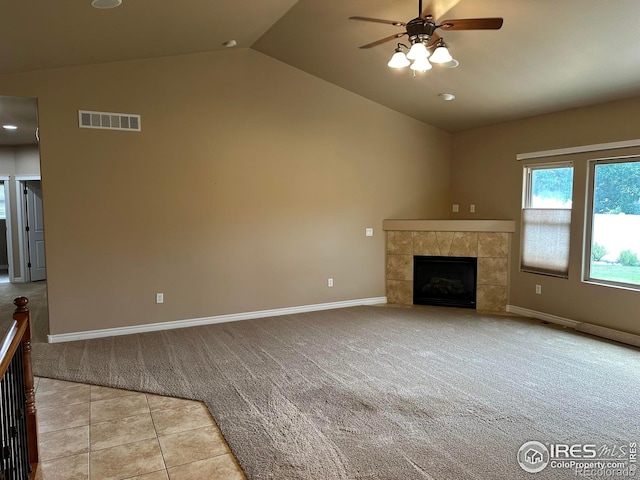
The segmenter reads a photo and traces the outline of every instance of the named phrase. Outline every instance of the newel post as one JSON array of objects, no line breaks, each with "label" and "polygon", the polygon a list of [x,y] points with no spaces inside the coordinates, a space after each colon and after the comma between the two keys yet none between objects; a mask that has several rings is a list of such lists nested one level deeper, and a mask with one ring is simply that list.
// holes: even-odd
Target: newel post
[{"label": "newel post", "polygon": [[16,308],[13,315],[13,319],[19,324],[26,321],[26,329],[23,337],[21,341],[22,345],[25,386],[26,409],[27,431],[29,454],[29,462],[32,466],[38,463],[37,416],[35,398],[34,378],[32,368],[31,341],[31,328],[30,313],[27,307],[28,301],[27,297],[18,297],[13,301]]}]

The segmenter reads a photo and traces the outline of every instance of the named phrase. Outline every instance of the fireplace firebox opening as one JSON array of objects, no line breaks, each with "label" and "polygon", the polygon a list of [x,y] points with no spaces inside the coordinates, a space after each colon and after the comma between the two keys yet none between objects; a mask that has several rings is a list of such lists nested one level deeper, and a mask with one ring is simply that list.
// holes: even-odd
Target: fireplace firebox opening
[{"label": "fireplace firebox opening", "polygon": [[414,256],[414,272],[413,303],[417,305],[429,305],[450,306],[476,309],[476,301],[477,257]]}]

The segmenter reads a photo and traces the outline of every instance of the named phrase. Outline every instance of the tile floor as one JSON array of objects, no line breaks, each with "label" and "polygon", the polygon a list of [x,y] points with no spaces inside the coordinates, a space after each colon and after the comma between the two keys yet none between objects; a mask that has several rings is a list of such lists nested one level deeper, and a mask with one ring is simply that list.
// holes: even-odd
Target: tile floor
[{"label": "tile floor", "polygon": [[36,402],[38,413],[40,464],[36,480],[244,480],[245,477],[206,407],[201,402],[36,377]]}]

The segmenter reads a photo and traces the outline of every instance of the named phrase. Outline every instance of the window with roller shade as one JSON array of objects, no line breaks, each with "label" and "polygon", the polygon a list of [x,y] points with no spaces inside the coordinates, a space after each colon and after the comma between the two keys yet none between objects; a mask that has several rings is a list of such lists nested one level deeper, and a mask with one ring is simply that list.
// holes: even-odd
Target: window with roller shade
[{"label": "window with roller shade", "polygon": [[557,276],[568,278],[570,233],[573,181],[573,165],[569,162],[551,164],[526,166],[524,170],[524,186],[521,235],[521,271],[525,272]]}]

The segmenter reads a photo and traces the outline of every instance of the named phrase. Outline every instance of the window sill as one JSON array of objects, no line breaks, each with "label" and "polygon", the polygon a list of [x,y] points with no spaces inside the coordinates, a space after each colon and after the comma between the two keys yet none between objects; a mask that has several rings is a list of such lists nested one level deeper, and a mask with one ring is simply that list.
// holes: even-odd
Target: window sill
[{"label": "window sill", "polygon": [[640,292],[640,285],[635,285],[613,282],[600,279],[594,279],[588,278],[590,279],[582,279],[583,283],[604,287],[616,288],[619,289],[637,292]]}]

